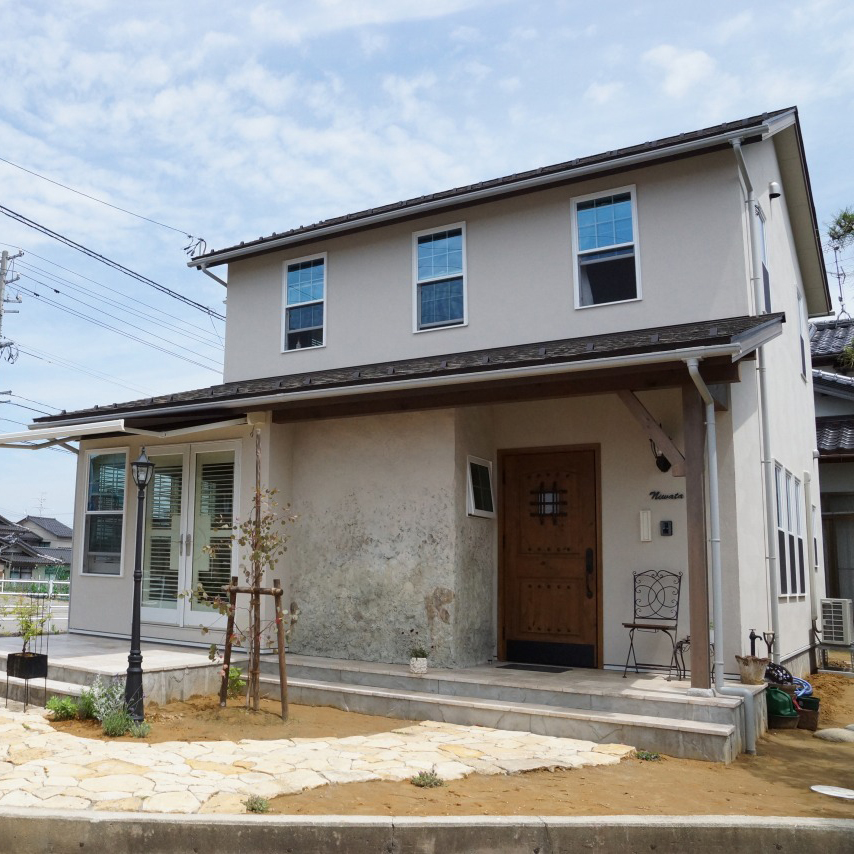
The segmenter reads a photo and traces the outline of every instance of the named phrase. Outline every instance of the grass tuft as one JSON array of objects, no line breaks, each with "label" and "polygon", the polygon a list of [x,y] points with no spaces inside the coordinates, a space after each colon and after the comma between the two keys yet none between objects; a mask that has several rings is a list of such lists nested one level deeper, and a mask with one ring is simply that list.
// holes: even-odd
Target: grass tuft
[{"label": "grass tuft", "polygon": [[444,781],[436,773],[434,769],[430,771],[423,771],[409,779],[410,783],[415,786],[423,788],[436,788],[444,785]]}]

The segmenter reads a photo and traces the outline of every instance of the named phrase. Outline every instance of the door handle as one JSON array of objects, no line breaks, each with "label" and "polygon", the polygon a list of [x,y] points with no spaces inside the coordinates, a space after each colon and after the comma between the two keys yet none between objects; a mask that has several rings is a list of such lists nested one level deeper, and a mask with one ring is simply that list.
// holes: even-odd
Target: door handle
[{"label": "door handle", "polygon": [[185,539],[185,544],[186,554],[191,555],[193,535],[189,533],[187,533]]},{"label": "door handle", "polygon": [[588,599],[594,598],[594,592],[590,585],[591,579],[595,572],[594,561],[594,554],[592,548],[587,548],[585,555],[585,574],[586,594]]},{"label": "door handle", "polygon": [[179,551],[179,557],[183,556],[184,542],[184,536],[185,535],[181,534],[178,539]]}]

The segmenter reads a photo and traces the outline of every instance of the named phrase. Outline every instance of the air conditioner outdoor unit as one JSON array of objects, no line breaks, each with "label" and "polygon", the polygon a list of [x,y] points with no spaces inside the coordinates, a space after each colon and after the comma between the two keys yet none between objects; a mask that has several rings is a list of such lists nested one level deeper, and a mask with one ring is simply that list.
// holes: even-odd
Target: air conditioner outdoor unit
[{"label": "air conditioner outdoor unit", "polygon": [[854,634],[854,617],[852,617],[852,599],[821,599],[822,623],[822,642],[826,644],[836,644],[848,646],[852,644],[852,634]]}]

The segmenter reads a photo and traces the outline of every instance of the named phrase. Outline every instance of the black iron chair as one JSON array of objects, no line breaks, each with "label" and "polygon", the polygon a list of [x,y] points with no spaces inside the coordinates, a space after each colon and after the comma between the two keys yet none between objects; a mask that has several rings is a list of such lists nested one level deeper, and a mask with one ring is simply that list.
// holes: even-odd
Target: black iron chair
[{"label": "black iron chair", "polygon": [[634,647],[634,636],[636,631],[647,632],[661,632],[667,635],[671,642],[672,650],[667,670],[669,681],[674,666],[679,674],[676,643],[682,574],[663,570],[650,570],[633,573],[634,583],[634,617],[632,622],[622,624],[629,630],[630,644],[623,676],[625,679],[631,658],[637,673],[640,667],[651,669],[664,669],[664,665],[658,664],[638,663]]}]

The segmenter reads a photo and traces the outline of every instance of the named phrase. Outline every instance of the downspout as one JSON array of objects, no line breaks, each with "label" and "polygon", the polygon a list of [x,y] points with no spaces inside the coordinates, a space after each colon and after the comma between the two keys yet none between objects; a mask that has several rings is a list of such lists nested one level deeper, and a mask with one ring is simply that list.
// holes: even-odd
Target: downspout
[{"label": "downspout", "polygon": [[755,706],[753,693],[745,686],[725,685],[723,656],[724,642],[724,615],[721,558],[721,534],[715,408],[714,400],[699,371],[699,362],[695,357],[686,361],[689,373],[705,405],[706,423],[706,442],[709,502],[713,614],[715,629],[714,658],[714,689],[720,695],[741,697],[744,702],[744,718],[745,722],[744,743],[745,753],[756,754]]},{"label": "downspout", "polygon": [[[766,366],[764,347],[760,346],[756,351],[757,375],[759,389],[761,430],[761,460],[764,482],[765,502],[766,551],[767,557],[770,607],[771,631],[775,634],[772,650],[772,661],[780,663],[780,641],[778,599],[779,595],[776,514],[774,475],[774,463],[771,453],[770,422],[768,402]],[[733,140],[732,144],[747,193],[748,222],[751,262],[751,279],[754,295],[754,310],[756,314],[766,314],[762,289],[761,252],[755,212],[756,197],[744,158],[740,140]]]},{"label": "downspout", "polygon": [[805,510],[805,545],[808,557],[809,585],[809,592],[811,612],[810,649],[810,662],[811,672],[815,672],[818,668],[817,654],[820,632],[818,627],[819,611],[815,587],[816,561],[815,549],[816,549],[814,528],[815,522],[813,515],[811,473],[804,471],[803,475]]}]

